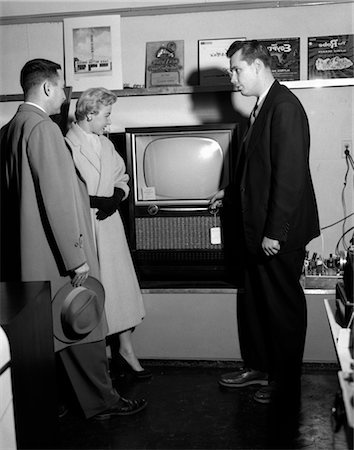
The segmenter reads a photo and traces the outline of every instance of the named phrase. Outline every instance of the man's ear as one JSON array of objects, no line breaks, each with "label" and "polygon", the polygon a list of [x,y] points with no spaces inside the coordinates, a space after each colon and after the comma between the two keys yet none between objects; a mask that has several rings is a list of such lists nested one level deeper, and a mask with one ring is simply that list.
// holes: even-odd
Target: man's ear
[{"label": "man's ear", "polygon": [[258,58],[257,57],[254,61],[255,67],[258,74],[259,72],[264,66],[264,64],[262,60]]},{"label": "man's ear", "polygon": [[43,84],[43,91],[46,96],[49,96],[51,91],[51,86],[49,82],[50,81],[45,81]]}]

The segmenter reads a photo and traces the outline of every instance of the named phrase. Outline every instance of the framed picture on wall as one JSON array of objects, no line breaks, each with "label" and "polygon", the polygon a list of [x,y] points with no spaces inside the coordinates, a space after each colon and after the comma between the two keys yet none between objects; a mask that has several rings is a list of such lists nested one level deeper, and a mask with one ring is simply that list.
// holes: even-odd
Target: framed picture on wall
[{"label": "framed picture on wall", "polygon": [[244,40],[247,38],[244,37],[240,38],[210,39],[198,40],[198,59],[199,81],[199,85],[207,86],[226,85],[231,85],[229,76],[227,71],[230,65],[226,53],[232,43],[237,40]]},{"label": "framed picture on wall", "polygon": [[66,84],[72,86],[74,92],[83,91],[92,87],[104,87],[108,89],[123,89],[122,76],[121,43],[120,16],[114,15],[104,16],[85,17],[64,19],[64,34],[65,76]]}]

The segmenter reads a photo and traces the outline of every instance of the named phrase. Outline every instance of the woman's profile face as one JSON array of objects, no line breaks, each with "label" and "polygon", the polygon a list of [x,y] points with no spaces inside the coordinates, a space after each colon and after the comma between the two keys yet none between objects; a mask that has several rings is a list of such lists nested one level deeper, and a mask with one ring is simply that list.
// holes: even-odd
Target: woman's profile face
[{"label": "woman's profile face", "polygon": [[102,135],[104,132],[107,126],[111,125],[111,115],[112,105],[107,105],[109,106],[102,106],[96,114],[92,114],[92,119],[90,123],[89,121],[90,127],[90,131],[98,135]]}]

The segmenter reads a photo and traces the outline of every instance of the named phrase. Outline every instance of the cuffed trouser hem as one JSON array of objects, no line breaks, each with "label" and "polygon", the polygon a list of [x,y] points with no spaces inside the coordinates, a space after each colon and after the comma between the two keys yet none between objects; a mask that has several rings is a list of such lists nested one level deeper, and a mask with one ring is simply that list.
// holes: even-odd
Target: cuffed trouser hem
[{"label": "cuffed trouser hem", "polygon": [[66,348],[59,352],[63,364],[81,407],[86,418],[90,418],[114,406],[119,401],[120,396],[113,386],[112,381],[109,375],[105,341],[98,341],[98,342],[74,345]]}]

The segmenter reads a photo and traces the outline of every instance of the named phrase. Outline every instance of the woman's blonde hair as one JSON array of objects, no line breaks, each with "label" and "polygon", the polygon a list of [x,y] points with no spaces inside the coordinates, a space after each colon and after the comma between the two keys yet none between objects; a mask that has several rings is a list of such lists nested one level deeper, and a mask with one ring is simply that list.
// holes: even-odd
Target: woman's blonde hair
[{"label": "woman's blonde hair", "polygon": [[84,120],[87,114],[97,114],[99,111],[102,105],[105,106],[111,105],[115,103],[117,99],[116,95],[112,92],[105,88],[101,87],[97,88],[92,88],[88,89],[81,94],[78,100],[76,105],[75,116],[77,121]]}]

